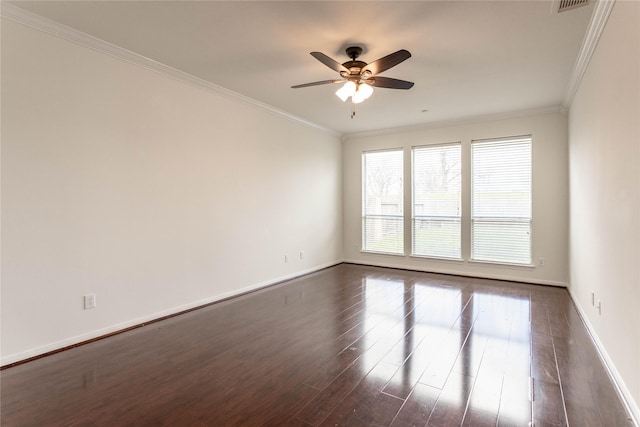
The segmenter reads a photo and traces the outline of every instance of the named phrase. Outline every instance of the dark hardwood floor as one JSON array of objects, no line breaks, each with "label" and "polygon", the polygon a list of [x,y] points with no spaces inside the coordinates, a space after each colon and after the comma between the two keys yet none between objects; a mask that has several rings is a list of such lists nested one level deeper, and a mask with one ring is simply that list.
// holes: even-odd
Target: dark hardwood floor
[{"label": "dark hardwood floor", "polygon": [[565,289],[343,264],[304,277],[1,371],[1,426],[459,426],[628,426],[632,424]]}]

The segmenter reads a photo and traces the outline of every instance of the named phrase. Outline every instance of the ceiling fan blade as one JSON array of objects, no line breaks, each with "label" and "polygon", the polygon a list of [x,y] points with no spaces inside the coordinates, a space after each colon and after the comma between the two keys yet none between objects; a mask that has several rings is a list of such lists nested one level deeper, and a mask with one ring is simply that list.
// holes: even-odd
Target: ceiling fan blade
[{"label": "ceiling fan blade", "polygon": [[363,72],[369,71],[374,75],[381,73],[397,65],[407,59],[411,57],[411,55],[409,51],[403,49],[398,51],[381,58],[369,64],[364,67]]},{"label": "ceiling fan blade", "polygon": [[370,84],[375,87],[387,88],[396,89],[409,89],[413,87],[414,83],[408,81],[391,78],[378,76],[365,80]]},{"label": "ceiling fan blade", "polygon": [[308,83],[293,86],[290,88],[300,88],[314,86],[327,84],[344,82],[346,80],[342,79],[335,79],[333,80],[327,80]]},{"label": "ceiling fan blade", "polygon": [[320,52],[311,52],[310,54],[319,61],[328,67],[335,71],[340,72],[344,71],[348,73],[350,71],[341,64],[324,54]]}]

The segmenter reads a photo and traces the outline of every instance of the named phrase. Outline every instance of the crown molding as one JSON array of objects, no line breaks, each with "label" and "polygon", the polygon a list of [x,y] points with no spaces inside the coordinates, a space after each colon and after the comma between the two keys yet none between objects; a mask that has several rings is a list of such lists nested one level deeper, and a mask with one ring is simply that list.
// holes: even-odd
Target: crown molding
[{"label": "crown molding", "polygon": [[549,114],[565,114],[567,110],[562,106],[551,106],[547,107],[507,112],[485,115],[469,116],[463,118],[430,122],[399,127],[353,133],[345,134],[343,140],[348,141],[352,139],[400,133],[433,129],[479,123],[516,118]]},{"label": "crown molding", "polygon": [[97,51],[138,66],[205,89],[227,98],[264,111],[312,129],[318,130],[339,138],[343,134],[302,118],[262,102],[241,94],[164,64],[85,33],[30,12],[8,3],[1,1],[1,16],[12,21],[22,24],[54,36]]},{"label": "crown molding", "polygon": [[563,102],[564,108],[569,108],[573,100],[599,40],[615,2],[615,0],[597,0],[579,53],[574,66]]}]

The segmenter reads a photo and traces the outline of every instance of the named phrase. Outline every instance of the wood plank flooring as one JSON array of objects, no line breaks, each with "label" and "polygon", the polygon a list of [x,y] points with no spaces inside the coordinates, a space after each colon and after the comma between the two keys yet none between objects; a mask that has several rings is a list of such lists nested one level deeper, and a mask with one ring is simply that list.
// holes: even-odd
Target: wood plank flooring
[{"label": "wood plank flooring", "polygon": [[1,426],[470,426],[632,426],[630,420],[565,289],[343,264],[285,283],[1,371]]}]

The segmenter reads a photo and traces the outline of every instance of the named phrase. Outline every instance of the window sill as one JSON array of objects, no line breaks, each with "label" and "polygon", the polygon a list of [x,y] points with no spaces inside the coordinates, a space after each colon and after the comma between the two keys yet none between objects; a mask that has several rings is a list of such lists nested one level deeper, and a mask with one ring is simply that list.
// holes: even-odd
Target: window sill
[{"label": "window sill", "polygon": [[430,260],[437,261],[442,261],[458,263],[462,263],[465,261],[461,258],[450,258],[442,257],[428,256],[412,254],[411,253],[410,257],[416,259]]},{"label": "window sill", "polygon": [[517,269],[522,269],[533,270],[536,266],[533,264],[521,264],[511,263],[492,261],[471,260],[467,261],[471,264],[476,264],[490,266],[495,267],[499,267]]},{"label": "window sill", "polygon": [[[466,263],[486,266],[490,267],[514,269],[527,270],[534,270],[537,266],[533,264],[521,264],[501,262],[476,260],[466,260],[462,258],[454,258],[434,257],[411,254],[407,256],[412,259],[416,259],[437,261],[441,261],[460,264],[461,263]],[[371,255],[380,255],[401,258],[407,258],[406,254],[360,250],[360,254]]]},{"label": "window sill", "polygon": [[398,253],[379,252],[375,251],[371,251],[361,250],[360,253],[365,254],[378,255],[382,255],[398,257],[404,257],[406,256],[403,252],[402,254]]}]

